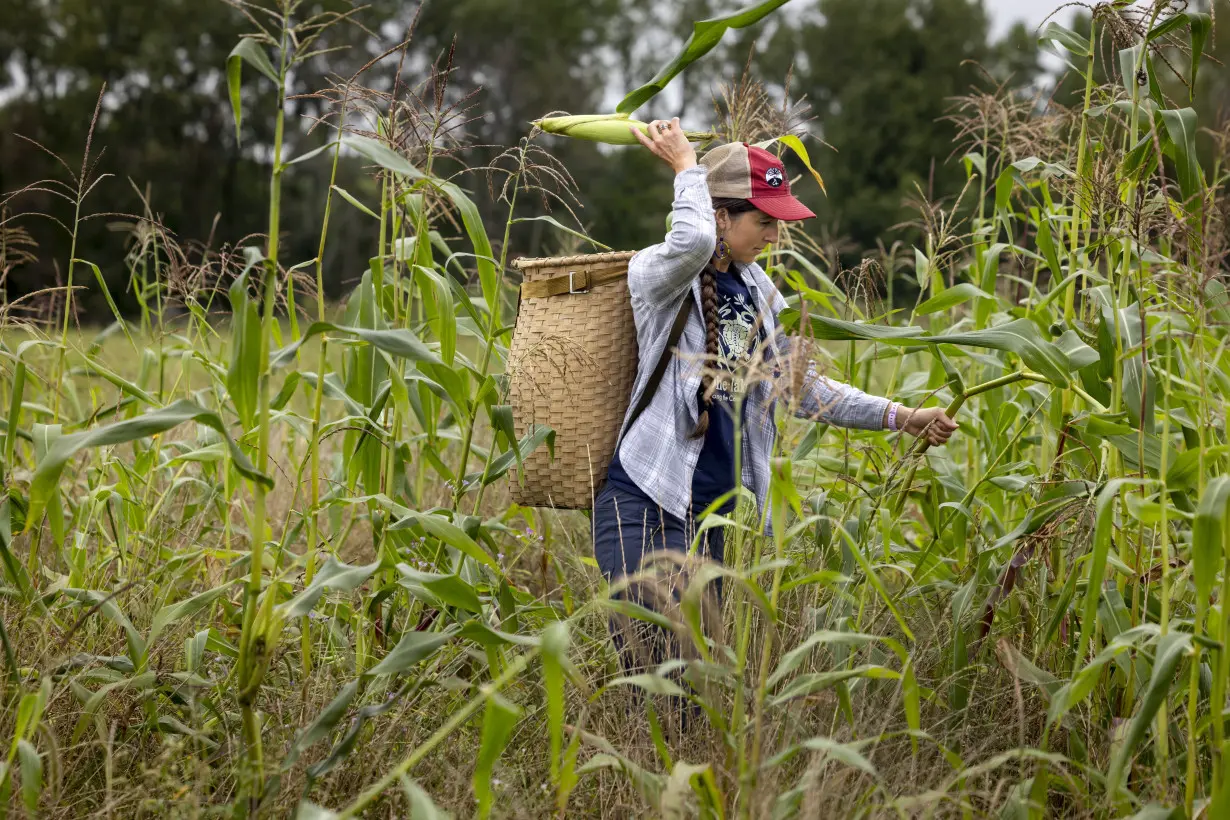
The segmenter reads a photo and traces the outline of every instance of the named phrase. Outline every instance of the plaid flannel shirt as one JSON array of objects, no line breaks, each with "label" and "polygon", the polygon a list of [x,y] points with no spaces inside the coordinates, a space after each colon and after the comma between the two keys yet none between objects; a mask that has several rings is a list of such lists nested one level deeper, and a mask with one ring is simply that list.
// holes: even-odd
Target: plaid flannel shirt
[{"label": "plaid flannel shirt", "polygon": [[[717,243],[714,213],[706,182],[707,169],[700,165],[677,174],[674,183],[673,221],[664,242],[639,251],[630,262],[628,278],[639,345],[639,362],[628,414],[635,407],[667,343],[670,331],[688,288],[694,292],[694,305],[673,358],[647,408],[630,428],[625,416],[618,444],[621,462],[628,475],[664,510],[683,519],[691,508],[691,484],[704,440],[688,437],[698,420],[698,394],[704,367],[705,336],[698,274],[710,259]],[[761,353],[772,371],[748,383],[742,454],[742,482],[755,496],[768,530],[771,525],[766,509],[771,457],[777,433],[774,409],[778,396],[787,396],[797,416],[848,428],[880,430],[889,401],[818,375],[812,360],[805,359],[806,376],[800,381],[792,375],[790,352],[804,348],[784,333],[776,318],[787,302],[758,264],[745,266],[742,276],[760,313]]]}]

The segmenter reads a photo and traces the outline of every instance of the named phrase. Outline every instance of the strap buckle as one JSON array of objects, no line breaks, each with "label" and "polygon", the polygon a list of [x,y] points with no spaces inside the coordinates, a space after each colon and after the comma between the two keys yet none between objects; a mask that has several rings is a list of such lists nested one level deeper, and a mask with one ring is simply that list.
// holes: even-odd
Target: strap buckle
[{"label": "strap buckle", "polygon": [[569,271],[568,275],[569,287],[568,293],[571,295],[584,294],[589,293],[590,289],[588,286],[588,279],[586,276],[586,284],[580,289],[575,288],[574,278],[576,274],[576,271]]}]

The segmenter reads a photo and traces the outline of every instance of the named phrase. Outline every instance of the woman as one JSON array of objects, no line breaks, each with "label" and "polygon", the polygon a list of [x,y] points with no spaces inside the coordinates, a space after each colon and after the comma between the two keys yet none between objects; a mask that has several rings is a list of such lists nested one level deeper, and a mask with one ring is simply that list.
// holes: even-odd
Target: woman
[{"label": "woman", "polygon": [[[743,481],[764,511],[776,428],[772,410],[776,395],[790,391],[787,379],[745,381],[741,374],[754,357],[786,372],[791,344],[775,320],[786,302],[755,260],[766,246],[778,241],[778,222],[808,219],[815,215],[792,195],[782,162],[767,150],[732,143],[712,150],[699,162],[677,119],[651,123],[648,137],[632,127],[637,139],[675,171],[673,219],[665,242],[639,251],[630,262],[628,278],[641,356],[629,411],[605,485],[596,498],[593,519],[595,558],[609,581],[639,570],[646,555],[655,549],[686,553],[696,532],[696,516]],[[817,376],[811,361],[802,394],[790,396],[796,415],[848,428],[902,430],[942,446],[958,426],[940,409],[912,409]],[[634,412],[671,335],[671,330],[690,291],[694,300],[673,357],[638,416]],[[701,553],[718,562],[723,559],[723,533],[716,527],[706,531]],[[742,459],[735,459],[735,407],[742,407]],[[733,496],[720,509],[724,514],[734,507]]]}]

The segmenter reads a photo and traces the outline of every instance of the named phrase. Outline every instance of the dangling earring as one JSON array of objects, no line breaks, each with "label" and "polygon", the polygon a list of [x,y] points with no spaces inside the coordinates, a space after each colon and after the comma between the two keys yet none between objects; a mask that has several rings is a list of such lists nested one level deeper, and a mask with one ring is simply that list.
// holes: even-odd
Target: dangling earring
[{"label": "dangling earring", "polygon": [[732,257],[732,251],[730,245],[723,237],[718,237],[717,244],[713,256],[714,262],[718,264],[724,264],[729,262]]}]

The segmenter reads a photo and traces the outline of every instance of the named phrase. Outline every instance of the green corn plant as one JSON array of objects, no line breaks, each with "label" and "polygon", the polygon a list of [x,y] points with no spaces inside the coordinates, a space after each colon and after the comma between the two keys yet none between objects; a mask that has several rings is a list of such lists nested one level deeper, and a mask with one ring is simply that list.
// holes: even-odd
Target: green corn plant
[{"label": "green corn plant", "polygon": [[[255,394],[255,416],[249,416],[251,426],[255,426],[257,464],[266,469],[270,452],[270,354],[274,344],[274,312],[278,294],[281,197],[281,183],[286,165],[283,158],[287,75],[296,64],[312,56],[311,46],[324,30],[345,17],[329,12],[295,21],[300,4],[297,0],[286,0],[269,13],[275,27],[262,30],[258,36],[241,39],[229,57],[227,65],[228,90],[236,125],[236,139],[240,140],[242,123],[241,80],[242,65],[248,63],[276,85],[267,243],[263,261],[259,331],[245,335],[246,345],[239,348],[232,371],[242,370],[247,395]],[[258,801],[263,779],[263,765],[259,719],[253,705],[263,677],[267,654],[279,631],[272,619],[273,596],[266,596],[264,604],[260,604],[267,509],[267,485],[257,481],[253,486],[253,507],[250,526],[250,573],[244,601],[244,623],[239,645],[238,680],[243,716],[252,805]],[[293,285],[287,280],[286,289],[292,340],[298,338]],[[262,47],[275,47],[279,63],[275,68]],[[254,325],[254,316],[247,310],[245,322]]]},{"label": "green corn plant", "polygon": [[[702,528],[726,527],[726,565],[681,558],[688,581],[653,607],[625,592],[668,589],[658,566],[608,584],[592,567],[584,516],[512,506],[502,487],[534,449],[554,442],[549,430],[518,439],[500,386],[513,317],[505,267],[522,221],[538,220],[572,245],[580,232],[523,211],[542,181],[538,137],[522,141],[499,160],[508,181],[491,206],[505,221],[489,234],[466,174],[444,179],[436,148],[407,137],[408,118],[441,116],[440,103],[340,95],[333,137],[294,158],[289,120],[273,167],[268,245],[192,256],[149,225],[138,225],[126,266],[142,317],[127,323],[105,270],[75,258],[99,283],[108,325],[101,330],[5,326],[1,335],[5,496],[0,499],[0,643],[4,651],[0,812],[128,811],[138,790],[143,811],[310,817],[525,813],[581,817],[617,805],[660,816],[1192,816],[1226,809],[1227,501],[1224,396],[1230,385],[1224,278],[1203,266],[1225,180],[1223,159],[1204,170],[1194,158],[1189,90],[1165,75],[1169,64],[1194,79],[1211,21],[1150,5],[1103,87],[1093,81],[1109,11],[1100,12],[1088,37],[1051,24],[1040,33],[1081,71],[1083,110],[1062,143],[1016,153],[1014,103],[965,124],[967,189],[956,204],[927,206],[917,246],[885,251],[886,290],[912,301],[899,318],[851,290],[794,230],[762,260],[791,300],[787,327],[811,340],[821,372],[911,405],[944,406],[963,427],[946,449],[781,416],[769,496],[771,537],[744,492],[731,515],[708,514]],[[322,213],[355,206],[378,249],[371,260],[342,262],[360,282],[335,312],[323,296],[325,230],[310,261],[289,260],[279,241],[280,182],[315,161],[331,182]],[[239,124],[251,81],[285,87],[289,68],[313,57],[299,6],[281,4],[262,17],[274,28],[240,43],[226,69]],[[627,673],[606,636],[610,619],[666,629],[679,653]],[[314,266],[318,290],[312,322],[297,323],[290,273]],[[188,263],[226,294],[185,293],[173,270]],[[699,25],[685,52],[697,58],[734,24]],[[626,118],[672,78],[668,70],[620,105]],[[372,179],[339,187],[346,164],[372,169]],[[345,112],[372,117],[374,134],[347,131]],[[1137,229],[1145,214],[1176,231]]]},{"label": "green corn plant", "polygon": [[[292,6],[282,8],[273,43],[277,50],[279,65],[274,68],[256,39],[242,39],[228,59],[227,75],[238,140],[241,126],[240,75],[242,63],[248,61],[275,84],[277,105],[275,113],[274,152],[269,211],[268,237],[262,276],[262,303],[259,324],[255,322],[255,308],[242,310],[245,324],[257,324],[256,332],[244,334],[233,371],[242,371],[248,399],[249,426],[257,430],[257,464],[263,468],[269,461],[269,386],[267,372],[279,273],[280,197],[283,157],[285,90],[286,75],[293,58],[288,53]],[[257,484],[253,490],[253,507],[250,532],[250,573],[245,595],[237,681],[240,690],[247,761],[246,789],[255,808],[263,779],[263,757],[259,717],[254,706],[270,651],[268,610],[261,620],[262,631],[258,631],[258,610],[262,581],[266,520],[267,487]]]}]

